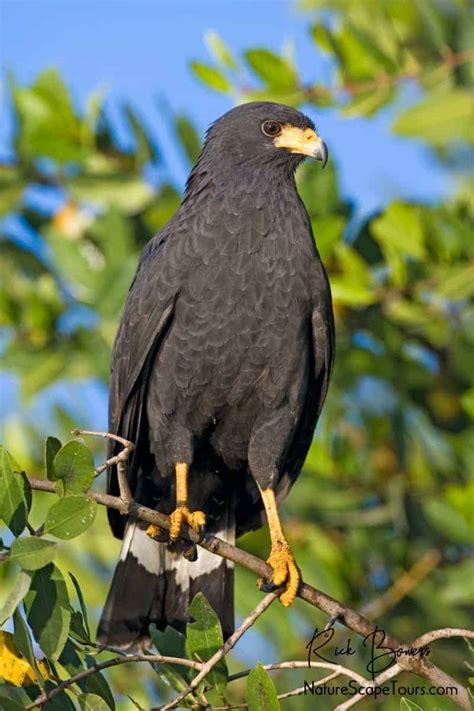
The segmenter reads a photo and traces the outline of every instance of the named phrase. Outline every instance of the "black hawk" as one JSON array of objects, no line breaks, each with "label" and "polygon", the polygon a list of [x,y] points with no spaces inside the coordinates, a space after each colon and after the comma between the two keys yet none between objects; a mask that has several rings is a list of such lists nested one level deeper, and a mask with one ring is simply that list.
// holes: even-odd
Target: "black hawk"
[{"label": "black hawk", "polygon": [[[314,242],[310,219],[296,189],[294,170],[308,156],[326,163],[327,149],[309,118],[288,106],[257,101],[236,107],[217,120],[208,131],[203,150],[188,179],[182,204],[167,225],[145,246],[128,297],[113,350],[109,408],[109,431],[136,443],[126,474],[135,500],[172,517],[169,536],[109,508],[108,517],[114,535],[123,539],[122,549],[99,626],[98,643],[132,650],[147,646],[150,622],[162,630],[167,624],[183,631],[191,598],[201,590],[219,616],[226,638],[233,630],[233,568],[228,562],[180,538],[180,528],[184,522],[201,534],[205,530],[229,542],[268,521],[271,540],[270,564],[274,574],[263,588],[282,587],[280,602],[289,607],[297,593],[301,577],[280,523],[277,504],[283,500],[301,471],[327,391],[334,357],[334,329],[329,281]],[[108,474],[108,493],[119,495],[117,473],[113,468]],[[110,456],[118,451],[111,445]]]}]

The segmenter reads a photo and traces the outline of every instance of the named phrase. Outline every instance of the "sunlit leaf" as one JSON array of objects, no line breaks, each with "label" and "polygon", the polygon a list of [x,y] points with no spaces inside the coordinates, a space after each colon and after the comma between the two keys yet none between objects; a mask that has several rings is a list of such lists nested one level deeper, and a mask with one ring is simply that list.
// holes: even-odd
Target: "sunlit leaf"
[{"label": "sunlit leaf", "polygon": [[6,620],[12,616],[16,609],[23,599],[28,591],[31,583],[31,574],[23,570],[22,569],[14,580],[11,591],[0,610],[0,626],[3,625]]},{"label": "sunlit leaf", "polygon": [[228,93],[231,89],[231,85],[227,79],[217,68],[198,61],[193,61],[190,66],[196,77],[209,87],[221,92]]},{"label": "sunlit leaf", "polygon": [[[206,662],[223,644],[223,636],[220,622],[216,614],[202,593],[198,593],[194,598],[189,608],[188,613],[190,620],[186,627],[186,650],[189,658]],[[227,683],[228,674],[226,661],[222,658],[213,669],[207,678],[212,685],[220,690],[224,689]]]},{"label": "sunlit leaf", "polygon": [[80,707],[81,711],[109,711],[109,706],[104,699],[96,694],[90,693],[86,693],[78,696],[78,700]]},{"label": "sunlit leaf", "polygon": [[43,538],[36,538],[32,536],[26,538],[17,538],[12,545],[9,559],[16,563],[25,570],[32,571],[41,568],[51,562],[55,556],[57,551],[57,543]]},{"label": "sunlit leaf", "polygon": [[183,115],[180,115],[175,118],[175,129],[185,152],[191,164],[194,164],[198,157],[201,149],[201,141],[193,125],[187,117]]},{"label": "sunlit leaf", "polygon": [[247,51],[244,56],[247,62],[252,69],[266,84],[273,89],[282,90],[295,90],[298,85],[298,77],[293,67],[288,60],[266,49],[253,49]]},{"label": "sunlit leaf", "polygon": [[47,514],[45,525],[45,532],[61,539],[68,540],[73,538],[79,535],[92,525],[96,514],[97,506],[96,502],[84,496],[74,495],[63,497],[51,506]]},{"label": "sunlit leaf", "polygon": [[236,63],[228,47],[219,35],[213,31],[209,31],[205,33],[204,40],[217,61],[229,69],[236,69],[237,67]]},{"label": "sunlit leaf", "polygon": [[249,711],[278,711],[280,707],[275,687],[267,672],[264,669],[261,664],[258,663],[248,676],[246,692],[246,699]]},{"label": "sunlit leaf", "polygon": [[66,444],[59,450],[54,458],[54,470],[55,480],[62,483],[62,492],[66,495],[77,494],[86,492],[90,487],[94,479],[95,472],[93,460],[91,452],[85,445],[78,441],[72,440]]},{"label": "sunlit leaf", "polygon": [[414,137],[426,140],[433,144],[441,146],[457,140],[465,140],[474,144],[474,97],[471,91],[460,89],[452,89],[454,90],[434,94],[402,113],[395,121],[393,127],[394,132],[401,135]]}]

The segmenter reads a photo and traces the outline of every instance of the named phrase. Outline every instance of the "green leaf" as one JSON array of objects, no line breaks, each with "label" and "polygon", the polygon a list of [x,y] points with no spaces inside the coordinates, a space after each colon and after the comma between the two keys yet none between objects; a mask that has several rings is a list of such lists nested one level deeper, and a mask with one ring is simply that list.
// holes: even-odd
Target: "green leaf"
[{"label": "green leaf", "polygon": [[327,53],[332,53],[334,50],[334,45],[331,34],[324,24],[320,23],[315,23],[311,29],[311,34],[314,40],[318,46],[321,50]]},{"label": "green leaf", "polygon": [[195,128],[185,115],[180,115],[175,118],[175,129],[182,146],[191,164],[195,163],[200,153],[201,147],[201,142]]},{"label": "green leaf", "polygon": [[[20,171],[15,167],[4,164],[0,166],[0,217],[13,211],[19,202],[23,192],[23,185]],[[1,249],[4,249],[3,244]]]},{"label": "green leaf", "polygon": [[468,559],[461,562],[456,566],[447,567],[444,576],[443,586],[440,592],[440,597],[444,605],[461,605],[470,606],[474,605],[474,586],[471,584],[474,579],[474,559]]},{"label": "green leaf", "polygon": [[63,485],[63,490],[65,495],[84,493],[89,489],[94,479],[95,472],[92,455],[89,449],[83,443],[73,440],[62,447],[56,455],[54,459],[54,471],[55,479],[61,481]]},{"label": "green leaf", "polygon": [[71,616],[70,631],[70,635],[74,637],[80,641],[85,642],[90,641],[90,636],[87,631],[82,613],[78,611],[71,608]]},{"label": "green leaf", "polygon": [[443,16],[436,4],[430,1],[424,0],[414,0],[415,7],[420,15],[421,22],[420,24],[427,38],[429,38],[436,49],[440,50],[443,57],[449,45],[449,39],[446,35],[447,25]]},{"label": "green leaf", "polygon": [[474,264],[462,265],[456,266],[450,266],[449,270],[441,272],[439,281],[439,285],[436,289],[436,293],[441,296],[451,300],[459,300],[471,298],[474,294]]},{"label": "green leaf", "polygon": [[248,64],[261,80],[265,82],[270,88],[278,90],[296,90],[298,87],[298,77],[293,67],[289,61],[266,49],[253,49],[246,52],[244,56]]},{"label": "green leaf", "polygon": [[[67,693],[63,691],[48,702],[46,707],[47,711],[76,711],[76,708],[74,704]],[[48,682],[46,685],[46,689],[50,691],[56,686]]]},{"label": "green leaf", "polygon": [[461,399],[461,402],[464,409],[468,414],[474,421],[474,388],[470,388],[469,390],[465,392]]},{"label": "green leaf", "polygon": [[226,93],[230,92],[231,86],[227,79],[219,70],[214,67],[198,61],[193,61],[190,66],[195,76],[199,79],[206,85],[218,91]]},{"label": "green leaf", "polygon": [[56,478],[53,465],[54,459],[56,455],[62,447],[60,440],[55,437],[49,436],[45,442],[45,468],[46,474],[48,479],[52,481]]},{"label": "green leaf", "polygon": [[246,699],[249,711],[278,711],[280,708],[276,690],[272,680],[264,669],[261,664],[257,663],[256,667],[250,672],[247,683],[246,694]]},{"label": "green leaf", "polygon": [[[194,598],[189,608],[188,613],[191,620],[186,627],[186,649],[189,658],[206,662],[223,645],[223,635],[219,619],[214,611],[202,593],[198,593]],[[226,661],[222,658],[207,677],[210,684],[221,691],[226,687],[228,674]]]},{"label": "green leaf", "polygon": [[20,469],[18,465],[6,449],[0,445],[0,516],[14,535],[17,536],[21,534],[26,525],[31,504],[31,489],[26,476]]},{"label": "green leaf", "polygon": [[[156,648],[159,653],[165,656],[170,656],[178,658],[186,658],[186,640],[184,636],[176,630],[168,625],[164,631],[157,630],[156,625],[150,625],[149,630],[151,637]],[[159,673],[164,675],[172,686],[178,691],[182,691],[189,683],[193,674],[192,670],[182,666],[170,664],[162,665],[156,665],[152,664],[153,668]]]},{"label": "green leaf", "polygon": [[[99,219],[96,219],[89,229],[90,234],[99,247],[105,258],[108,272],[113,267],[124,268],[124,264],[134,254],[134,236],[133,229],[129,221],[121,212],[111,206]],[[102,290],[97,284],[96,293],[102,294]],[[109,237],[113,234],[114,236],[113,240]],[[98,306],[97,301],[93,306]],[[109,289],[112,285],[108,284]]]},{"label": "green leaf", "polygon": [[22,690],[6,685],[0,685],[0,707],[2,711],[24,711],[26,703],[29,701]]},{"label": "green leaf", "polygon": [[213,55],[217,62],[218,62],[227,68],[233,70],[237,68],[237,65],[229,49],[220,36],[215,31],[209,31],[205,33],[204,40],[209,50]]},{"label": "green leaf", "polygon": [[79,695],[78,700],[81,710],[82,711],[109,711],[109,707],[110,708],[103,698],[102,698],[96,694],[88,693]]},{"label": "green leaf", "polygon": [[50,507],[45,522],[45,532],[64,540],[68,540],[79,535],[92,525],[96,514],[97,505],[96,502],[84,496],[73,495],[62,498]]},{"label": "green leaf", "polygon": [[61,163],[80,160],[85,157],[85,152],[87,128],[75,114],[71,99],[64,83],[56,70],[50,69],[41,73],[31,87],[21,88],[14,84],[12,88],[13,101],[18,121],[18,130],[16,138],[16,147],[23,160],[30,162],[37,157],[46,156]]},{"label": "green leaf", "polygon": [[390,245],[399,253],[419,259],[425,257],[424,233],[418,206],[407,205],[400,202],[393,202],[386,210],[384,214],[374,220],[371,227],[373,234],[382,246]]},{"label": "green leaf", "polygon": [[74,586],[79,602],[87,634],[89,639],[91,638],[86,605],[85,606],[85,602],[82,591],[80,587],[79,583],[74,575],[69,571],[69,576]]},{"label": "green leaf", "polygon": [[385,50],[384,42],[384,38],[379,37],[377,31],[366,31],[356,24],[349,22],[347,26],[347,31],[355,40],[360,48],[364,53],[368,61],[371,63],[373,71],[379,73],[384,71],[391,72],[397,70],[397,65]]},{"label": "green leaf", "polygon": [[393,88],[389,87],[382,87],[382,88],[368,92],[361,93],[353,96],[351,100],[341,111],[342,115],[347,117],[358,116],[371,117],[392,100],[394,93]]},{"label": "green leaf", "polygon": [[95,176],[86,174],[66,183],[72,199],[79,201],[85,201],[97,207],[108,207],[112,206],[126,215],[132,215],[141,211],[153,200],[154,190],[140,177],[111,174]]},{"label": "green leaf", "polygon": [[412,701],[405,698],[402,698],[400,704],[400,711],[423,711],[422,707],[419,706],[419,705]]},{"label": "green leaf", "polygon": [[68,672],[69,676],[73,676],[87,668],[82,655],[84,653],[79,654],[72,641],[68,638],[64,647],[58,659],[58,663]]},{"label": "green leaf", "polygon": [[44,680],[38,670],[35,655],[34,655],[32,642],[29,630],[19,610],[16,610],[13,616],[14,626],[14,637],[15,643],[19,651],[28,661],[34,671],[37,682],[39,686],[44,687]]},{"label": "green leaf", "polygon": [[433,94],[399,116],[393,126],[394,132],[400,135],[415,137],[426,140],[437,146],[442,146],[453,141],[462,140],[474,143],[474,96],[469,90],[457,89]]},{"label": "green leaf", "polygon": [[423,504],[424,513],[433,526],[444,536],[449,540],[457,543],[471,545],[474,535],[474,530],[460,514],[456,509],[449,504],[439,499],[429,499]]},{"label": "green leaf", "polygon": [[81,689],[89,694],[94,694],[101,697],[106,703],[108,708],[112,709],[114,711],[116,707],[113,695],[109,685],[104,675],[100,672],[92,674],[85,678],[84,685],[81,685]]},{"label": "green leaf", "polygon": [[48,659],[56,661],[64,648],[69,630],[71,614],[69,607],[69,600],[66,585],[62,574],[54,564],[50,564],[34,573],[30,589],[25,598],[25,607],[27,611],[27,620],[41,649]]},{"label": "green leaf", "polygon": [[16,563],[25,570],[30,571],[36,570],[46,565],[52,561],[57,551],[57,542],[32,536],[27,538],[19,538],[14,541],[11,547],[10,560]]},{"label": "green leaf", "polygon": [[12,589],[0,610],[0,626],[4,624],[4,622],[12,616],[18,606],[24,598],[30,587],[32,577],[28,572],[21,570],[13,582]]},{"label": "green leaf", "polygon": [[125,113],[133,131],[136,143],[134,154],[134,159],[138,169],[149,162],[159,163],[159,149],[154,139],[146,129],[136,113],[130,105],[125,105]]},{"label": "green leaf", "polygon": [[406,257],[421,260],[426,256],[425,243],[425,235],[418,206],[407,205],[399,202],[394,202],[387,209],[384,214],[372,221],[370,230],[373,236],[378,242],[391,269],[391,277],[396,286],[403,286],[407,281]]}]

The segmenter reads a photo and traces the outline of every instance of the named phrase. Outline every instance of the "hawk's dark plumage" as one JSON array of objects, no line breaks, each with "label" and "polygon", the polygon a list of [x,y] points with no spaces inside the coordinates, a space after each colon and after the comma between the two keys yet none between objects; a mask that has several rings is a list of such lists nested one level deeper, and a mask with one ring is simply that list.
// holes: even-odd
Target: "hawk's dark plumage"
[{"label": "hawk's dark plumage", "polygon": [[[206,530],[233,542],[236,536],[263,524],[264,512],[259,489],[274,489],[278,501],[284,498],[300,472],[326,395],[334,354],[333,318],[328,280],[314,243],[309,217],[295,187],[294,172],[304,155],[281,146],[261,128],[266,121],[307,131],[314,126],[296,109],[261,101],[234,108],[212,125],[200,157],[189,178],[182,205],[167,225],[144,249],[127,301],[114,347],[110,391],[110,431],[137,443],[127,471],[135,499],[169,515],[175,507],[175,463],[189,462],[189,509],[202,509],[207,515]],[[147,639],[149,622],[183,628],[190,599],[201,589],[219,615],[226,635],[233,630],[233,572],[226,562],[200,548],[196,563],[179,555],[179,542],[171,546],[148,537],[141,525],[126,521],[117,511],[108,510],[113,534],[125,540],[99,628],[99,642],[133,649]],[[108,492],[118,495],[116,471],[109,472]]]}]

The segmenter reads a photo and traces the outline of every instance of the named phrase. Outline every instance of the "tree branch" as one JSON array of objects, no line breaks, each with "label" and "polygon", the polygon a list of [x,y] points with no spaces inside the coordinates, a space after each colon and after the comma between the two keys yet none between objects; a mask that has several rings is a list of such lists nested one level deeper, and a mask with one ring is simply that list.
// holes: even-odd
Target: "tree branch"
[{"label": "tree branch", "polygon": [[[377,628],[365,617],[310,585],[302,583],[298,594],[303,600],[365,638],[376,634]],[[188,527],[183,527],[182,536],[196,543],[211,552],[246,568],[260,577],[270,578],[272,571],[269,565],[255,556],[209,534],[205,535],[203,540],[199,542],[197,533]],[[469,697],[466,689],[449,675],[426,659],[407,655],[400,657],[396,666],[405,671],[410,671],[427,680],[434,686],[454,686],[458,694],[455,702],[463,709],[470,709]],[[87,496],[100,504],[167,530],[170,528],[170,520],[166,515],[137,503],[132,499],[129,503],[122,498],[100,493],[88,492]],[[32,489],[55,493],[55,483],[46,480],[29,478]],[[410,646],[403,643],[393,636],[386,633],[383,644],[393,650],[409,650]],[[100,436],[107,436],[104,432]]]},{"label": "tree branch", "polygon": [[48,692],[45,691],[30,704],[25,707],[27,710],[35,708],[46,703],[72,685],[90,675],[105,669],[127,663],[146,662],[155,662],[163,664],[174,664],[187,667],[199,671],[204,667],[202,663],[186,659],[164,656],[158,654],[154,655],[139,654],[129,655],[125,654],[95,665],[93,665],[62,682],[56,687]]},{"label": "tree branch", "polygon": [[[373,79],[359,82],[346,82],[335,88],[323,88],[325,96],[341,93],[345,93],[354,96],[373,91],[379,90],[391,87],[405,80],[421,78],[425,70],[424,64],[419,67],[408,71],[393,74],[381,73]],[[456,53],[450,52],[437,64],[430,69],[444,67],[451,71],[459,66],[474,61],[474,49],[467,49]],[[321,87],[305,86],[301,88],[308,98],[319,98],[321,94]]]}]

